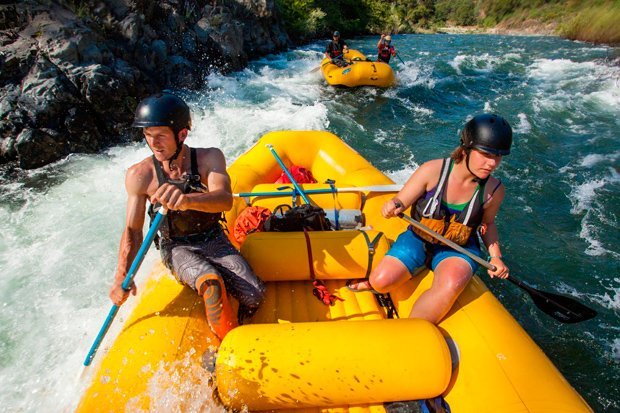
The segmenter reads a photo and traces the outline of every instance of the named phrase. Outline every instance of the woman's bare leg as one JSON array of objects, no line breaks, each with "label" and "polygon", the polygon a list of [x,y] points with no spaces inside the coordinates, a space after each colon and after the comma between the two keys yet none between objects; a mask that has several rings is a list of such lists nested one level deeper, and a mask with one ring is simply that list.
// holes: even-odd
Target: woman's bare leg
[{"label": "woman's bare leg", "polygon": [[456,257],[451,257],[440,262],[435,269],[434,274],[434,279],[431,288],[423,293],[418,299],[414,305],[410,314],[410,318],[419,318],[427,320],[437,325],[448,312],[473,275],[471,267],[464,259]]}]

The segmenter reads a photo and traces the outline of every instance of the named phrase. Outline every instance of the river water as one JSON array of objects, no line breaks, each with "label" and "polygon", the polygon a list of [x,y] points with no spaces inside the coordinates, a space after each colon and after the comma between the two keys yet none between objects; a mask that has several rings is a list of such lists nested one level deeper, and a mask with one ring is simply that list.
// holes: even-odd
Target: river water
[{"label": "river water", "polygon": [[[426,160],[447,155],[458,142],[458,130],[473,114],[491,111],[505,116],[515,131],[513,151],[496,173],[507,186],[507,197],[497,219],[506,261],[514,275],[542,290],[570,295],[600,312],[596,319],[575,325],[561,325],[537,310],[528,296],[510,283],[482,278],[596,412],[620,412],[620,240],[618,231],[620,182],[620,70],[615,49],[547,37],[520,37],[481,35],[406,35],[393,37],[399,56],[393,63],[400,83],[392,89],[332,89],[323,82],[320,71],[309,73],[321,63],[322,42],[252,62],[247,69],[227,76],[211,75],[204,90],[184,94],[192,107],[195,126],[188,141],[191,146],[221,146],[230,163],[267,131],[286,129],[323,129],[337,134],[398,183],[403,183],[417,166]],[[79,398],[76,376],[81,372],[81,364],[109,308],[107,293],[113,274],[124,217],[124,173],[129,166],[150,154],[142,142],[114,147],[98,155],[73,155],[52,165],[32,171],[19,171],[5,166],[0,169],[0,404],[6,412],[59,412],[71,409]],[[376,37],[349,39],[350,46],[374,55]],[[152,250],[142,267],[146,272],[157,257]]]}]

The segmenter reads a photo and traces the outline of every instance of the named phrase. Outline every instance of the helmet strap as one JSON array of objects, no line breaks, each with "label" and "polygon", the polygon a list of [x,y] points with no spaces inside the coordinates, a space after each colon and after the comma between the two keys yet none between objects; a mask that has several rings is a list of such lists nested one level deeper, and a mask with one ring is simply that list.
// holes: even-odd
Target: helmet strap
[{"label": "helmet strap", "polygon": [[465,148],[466,155],[465,159],[465,163],[468,171],[474,176],[474,181],[479,183],[480,182],[484,181],[483,180],[473,173],[469,166],[469,158],[471,150],[471,148]]},{"label": "helmet strap", "polygon": [[172,163],[177,159],[181,151],[183,146],[179,139],[178,134],[178,132],[175,132],[176,151],[175,152],[171,157],[167,159],[168,160],[170,169],[172,167]]}]

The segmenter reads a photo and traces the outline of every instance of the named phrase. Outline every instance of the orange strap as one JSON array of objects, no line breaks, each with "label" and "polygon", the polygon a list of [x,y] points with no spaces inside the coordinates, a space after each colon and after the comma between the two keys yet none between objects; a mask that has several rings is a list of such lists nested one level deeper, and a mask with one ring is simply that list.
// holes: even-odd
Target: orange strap
[{"label": "orange strap", "polygon": [[307,248],[309,264],[310,275],[313,282],[313,295],[316,297],[326,305],[330,305],[331,306],[335,305],[336,300],[343,301],[343,299],[329,292],[329,291],[325,285],[322,281],[316,279],[315,274],[313,267],[313,260],[310,240],[308,232],[304,227],[304,234]]}]

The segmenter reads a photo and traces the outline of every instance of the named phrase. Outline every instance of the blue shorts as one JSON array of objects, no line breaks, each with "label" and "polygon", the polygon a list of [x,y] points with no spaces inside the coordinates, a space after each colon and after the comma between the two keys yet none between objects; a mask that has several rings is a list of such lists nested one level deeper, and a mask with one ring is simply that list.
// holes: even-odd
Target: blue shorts
[{"label": "blue shorts", "polygon": [[[460,253],[449,247],[441,244],[431,244],[423,240],[409,228],[408,230],[400,234],[386,255],[394,257],[403,263],[412,275],[418,269],[426,264],[427,256],[430,256],[431,262],[430,268],[434,271],[438,264],[446,258],[457,257],[464,259],[470,266],[474,274],[479,266],[474,260],[464,254]],[[480,248],[475,242],[469,242],[464,248],[471,253],[480,257],[482,256]]]}]

